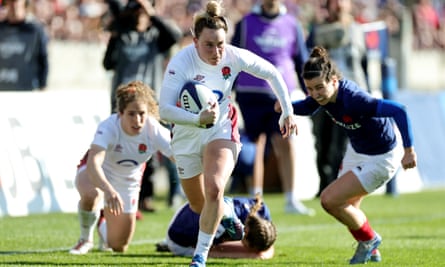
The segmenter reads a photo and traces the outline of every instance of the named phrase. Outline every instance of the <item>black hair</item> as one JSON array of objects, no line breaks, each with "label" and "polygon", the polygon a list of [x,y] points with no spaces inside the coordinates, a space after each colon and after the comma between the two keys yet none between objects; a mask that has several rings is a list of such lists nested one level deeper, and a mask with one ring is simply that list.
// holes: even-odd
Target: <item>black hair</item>
[{"label": "black hair", "polygon": [[333,76],[335,76],[339,79],[341,79],[341,74],[333,61],[329,57],[328,51],[323,47],[317,46],[313,48],[309,58],[305,64],[304,63],[303,71],[302,75],[304,80],[310,80],[314,78],[321,77],[326,82],[330,81]]}]

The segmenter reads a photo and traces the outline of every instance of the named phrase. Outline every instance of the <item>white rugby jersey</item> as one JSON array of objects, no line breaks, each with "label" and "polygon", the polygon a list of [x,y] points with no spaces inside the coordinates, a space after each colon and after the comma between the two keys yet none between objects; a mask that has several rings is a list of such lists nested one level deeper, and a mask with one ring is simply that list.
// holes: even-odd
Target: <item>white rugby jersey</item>
[{"label": "white rugby jersey", "polygon": [[124,185],[133,188],[139,187],[142,174],[141,165],[151,158],[153,154],[159,151],[167,157],[172,157],[172,151],[170,145],[170,131],[164,127],[154,118],[149,116],[141,134],[134,136],[127,135],[122,129],[120,119],[117,114],[112,114],[110,117],[100,123],[95,134],[92,144],[97,145],[106,149],[106,156],[102,167],[107,178],[113,186],[118,185]]},{"label": "white rugby jersey", "polygon": [[180,51],[171,59],[166,69],[160,95],[160,113],[162,118],[173,123],[185,125],[199,125],[199,116],[176,106],[182,86],[189,81],[194,81],[202,83],[211,89],[218,96],[218,100],[220,107],[220,115],[219,120],[228,118],[229,106],[233,84],[240,71],[244,71],[257,77],[269,81],[282,106],[283,113],[286,117],[293,114],[292,106],[289,99],[288,90],[284,81],[278,70],[270,63],[266,60],[247,50],[226,44],[224,53],[221,62],[217,65],[210,65],[201,60],[193,43]]}]

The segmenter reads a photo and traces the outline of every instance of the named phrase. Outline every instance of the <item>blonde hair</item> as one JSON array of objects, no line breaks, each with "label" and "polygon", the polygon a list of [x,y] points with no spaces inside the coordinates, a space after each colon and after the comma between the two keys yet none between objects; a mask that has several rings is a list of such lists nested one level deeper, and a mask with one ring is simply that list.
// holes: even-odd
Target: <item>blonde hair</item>
[{"label": "blonde hair", "polygon": [[249,229],[246,234],[244,238],[248,243],[250,248],[258,252],[266,250],[272,246],[276,240],[277,236],[276,227],[272,222],[261,217],[256,213],[263,207],[263,202],[260,194],[255,195],[256,201],[254,206],[247,217],[245,222],[245,226]]},{"label": "blonde hair", "polygon": [[118,87],[116,93],[116,108],[118,113],[123,113],[129,104],[134,101],[139,101],[143,102],[147,104],[147,112],[154,117],[159,120],[159,111],[158,104],[155,97],[155,92],[151,88],[140,81],[133,81],[126,84],[123,84]]},{"label": "blonde hair", "polygon": [[226,32],[228,32],[228,25],[226,19],[221,15],[225,12],[222,6],[221,1],[215,0],[210,0],[207,4],[205,10],[195,15],[194,18],[192,33],[198,39],[200,35],[204,28],[208,28],[217,30],[222,28]]}]

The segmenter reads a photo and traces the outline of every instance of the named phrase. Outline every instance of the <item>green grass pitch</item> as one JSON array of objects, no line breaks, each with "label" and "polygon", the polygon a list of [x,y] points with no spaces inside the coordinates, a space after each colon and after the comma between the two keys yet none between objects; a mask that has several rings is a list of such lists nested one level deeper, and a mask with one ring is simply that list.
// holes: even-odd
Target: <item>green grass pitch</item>
[{"label": "green grass pitch", "polygon": [[[165,207],[165,201],[159,196],[156,202],[158,209],[156,213],[144,213],[144,219],[137,222],[137,230],[127,253],[111,253],[94,251],[86,255],[76,256],[67,253],[68,249],[77,241],[79,231],[77,213],[56,213],[33,215],[22,217],[0,217],[0,266],[188,266],[190,259],[185,257],[174,257],[167,253],[156,252],[154,244],[164,238],[167,226],[174,211]],[[362,205],[372,226],[382,235],[383,239],[380,249],[383,259],[381,263],[367,263],[372,266],[426,266],[430,267],[445,266],[445,189],[438,189],[391,197],[383,195],[371,195],[364,200]],[[207,266],[318,266],[348,266],[348,260],[355,251],[355,243],[346,228],[325,213],[321,208],[317,199],[305,201],[306,205],[315,209],[318,215],[312,217],[307,217],[285,214],[283,194],[266,194],[265,201],[272,210],[272,217],[278,231],[278,237],[275,247],[275,258],[266,261],[246,259],[208,259]]]}]

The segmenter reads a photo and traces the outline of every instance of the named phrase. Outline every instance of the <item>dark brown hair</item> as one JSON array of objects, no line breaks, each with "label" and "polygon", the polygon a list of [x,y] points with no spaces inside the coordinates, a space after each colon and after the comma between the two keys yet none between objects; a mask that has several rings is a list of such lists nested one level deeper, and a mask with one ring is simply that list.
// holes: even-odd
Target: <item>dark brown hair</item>
[{"label": "dark brown hair", "polygon": [[329,55],[326,49],[320,46],[317,46],[313,48],[309,58],[305,64],[304,63],[303,71],[302,75],[304,80],[310,80],[314,78],[321,77],[326,82],[330,81],[333,76],[338,77],[336,78],[341,79],[341,74],[333,61],[329,57]]},{"label": "dark brown hair", "polygon": [[212,0],[207,3],[205,11],[194,16],[194,22],[193,31],[194,37],[199,38],[200,35],[204,28],[208,28],[217,30],[222,28],[226,33],[228,30],[228,26],[226,20],[222,15],[223,13],[223,9],[219,1]]},{"label": "dark brown hair", "polygon": [[245,222],[245,226],[248,230],[244,238],[250,244],[250,248],[258,252],[266,250],[272,246],[276,240],[277,234],[275,225],[271,222],[259,216],[257,213],[261,208],[263,204],[261,197],[258,193],[256,196],[256,203],[250,212]]}]

